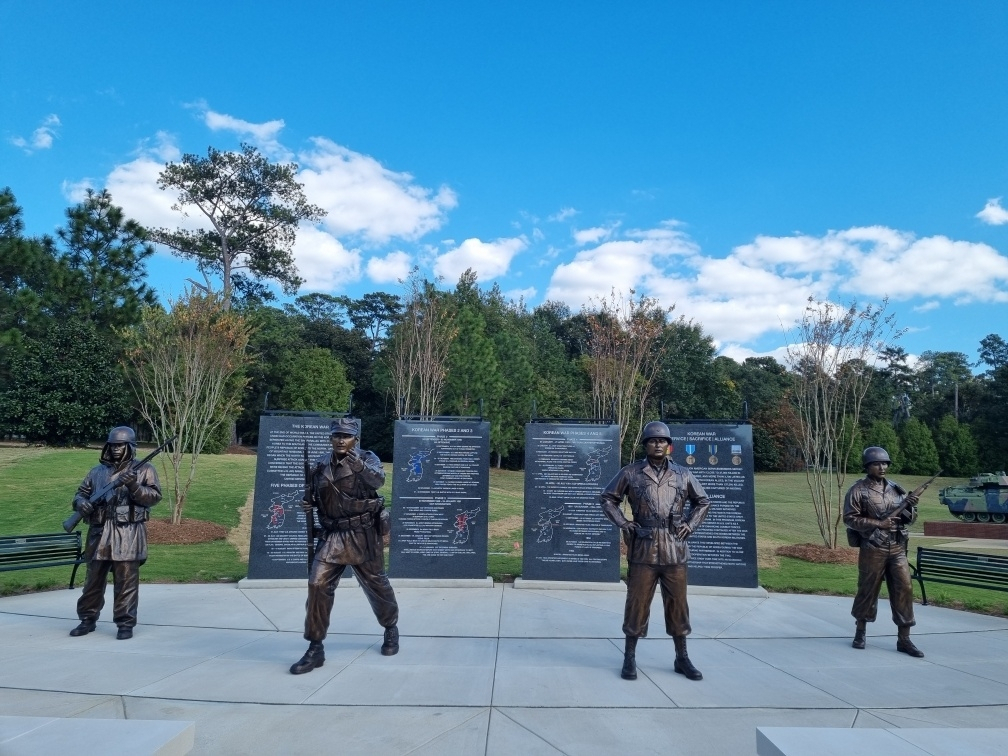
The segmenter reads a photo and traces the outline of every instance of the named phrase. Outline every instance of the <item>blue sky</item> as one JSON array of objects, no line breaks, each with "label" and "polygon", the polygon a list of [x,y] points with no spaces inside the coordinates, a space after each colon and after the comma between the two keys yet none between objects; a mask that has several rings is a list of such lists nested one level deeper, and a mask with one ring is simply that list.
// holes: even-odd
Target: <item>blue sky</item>
[{"label": "blue sky", "polygon": [[[449,287],[467,267],[531,306],[556,298],[576,309],[615,288],[652,295],[701,323],[726,355],[782,354],[783,330],[800,315],[808,297],[866,304],[888,297],[907,351],[960,350],[975,360],[980,338],[991,332],[1008,337],[1008,8],[1005,2],[501,2],[175,2],[20,3],[0,1],[0,183],[15,191],[30,234],[51,233],[86,187],[107,188],[132,217],[154,227],[183,223],[155,182],[166,161],[250,142],[275,160],[296,160],[310,200],[329,210],[324,222],[301,232],[295,255],[309,290],[359,296],[378,289],[400,293],[398,281],[414,264]],[[161,251],[149,265],[151,283],[163,296],[177,295],[193,270]]]}]

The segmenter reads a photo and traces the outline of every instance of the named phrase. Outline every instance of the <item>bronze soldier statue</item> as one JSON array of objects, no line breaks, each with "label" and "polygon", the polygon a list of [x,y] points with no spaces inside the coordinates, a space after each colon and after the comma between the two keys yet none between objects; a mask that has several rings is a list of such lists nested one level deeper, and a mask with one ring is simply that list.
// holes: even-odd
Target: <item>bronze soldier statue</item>
[{"label": "bronze soldier statue", "polygon": [[[312,468],[310,497],[317,507],[321,531],[309,575],[304,638],[310,642],[305,655],[290,668],[291,674],[303,674],[323,665],[325,660],[323,642],[327,634],[336,588],[347,566],[351,565],[378,621],[385,629],[381,653],[389,657],[399,651],[397,600],[384,568],[383,537],[390,529],[389,515],[377,493],[386,478],[379,458],[373,452],[359,449],[360,420],[344,416],[330,424],[331,453],[320,457]],[[312,518],[312,500],[303,502],[307,517]]]},{"label": "bronze soldier statue", "polygon": [[[89,524],[85,554],[87,560],[86,577],[82,594],[77,603],[77,612],[81,623],[69,633],[74,637],[86,635],[94,630],[103,605],[108,572],[112,571],[114,582],[114,601],[113,618],[118,628],[117,639],[130,639],[137,622],[139,568],[148,559],[146,522],[149,518],[149,509],[161,500],[161,492],[156,469],[148,462],[132,467],[136,452],[135,432],[129,427],[120,426],[112,429],[102,450],[99,465],[92,468],[80,485],[72,506]],[[112,481],[115,485],[103,501],[92,503],[89,498]]]},{"label": "bronze soldier statue", "polygon": [[[878,598],[883,578],[886,582],[893,621],[898,627],[897,650],[917,658],[925,656],[910,640],[910,629],[915,623],[913,607],[913,592],[909,566],[907,559],[908,525],[917,518],[917,492],[906,493],[904,489],[885,478],[891,460],[886,450],[880,447],[868,447],[863,451],[862,460],[867,476],[852,485],[845,497],[843,519],[854,544],[860,541],[858,588],[851,612],[857,623],[852,647],[864,650],[866,643],[866,623],[876,621]],[[906,501],[908,507],[895,514]]]},{"label": "bronze soldier statue", "polygon": [[[674,671],[692,680],[701,680],[702,676],[687,656],[686,637],[691,631],[687,598],[687,564],[689,549],[686,540],[700,525],[708,513],[710,502],[703,488],[689,470],[674,463],[668,458],[671,442],[669,428],[662,422],[650,422],[644,427],[643,436],[646,459],[632,463],[622,468],[600,495],[604,514],[622,530],[628,549],[628,578],[623,631],[626,637],[622,678],[630,680],[637,678],[635,652],[638,638],[647,636],[650,607],[658,582],[661,586],[667,635],[673,636],[676,652]],[[619,507],[625,496],[628,500],[634,519],[629,521]]]}]

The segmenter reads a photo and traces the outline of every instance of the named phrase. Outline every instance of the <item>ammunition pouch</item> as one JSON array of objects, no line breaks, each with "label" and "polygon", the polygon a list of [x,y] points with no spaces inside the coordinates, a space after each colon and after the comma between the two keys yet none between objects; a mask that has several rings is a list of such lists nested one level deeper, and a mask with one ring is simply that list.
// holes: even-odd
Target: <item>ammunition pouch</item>
[{"label": "ammunition pouch", "polygon": [[350,517],[338,518],[320,517],[322,526],[326,531],[337,532],[362,531],[370,529],[374,527],[377,521],[376,516],[369,512]]}]

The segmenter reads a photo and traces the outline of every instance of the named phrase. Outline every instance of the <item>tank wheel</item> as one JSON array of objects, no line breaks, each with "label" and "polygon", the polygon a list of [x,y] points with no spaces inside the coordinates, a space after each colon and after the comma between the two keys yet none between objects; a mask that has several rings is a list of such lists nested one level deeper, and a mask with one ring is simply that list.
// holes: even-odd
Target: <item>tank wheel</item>
[{"label": "tank wheel", "polygon": [[991,515],[991,518],[994,523],[1002,524],[1006,521],[1006,517],[1004,513],[996,513]]},{"label": "tank wheel", "polygon": [[990,521],[990,514],[986,512],[976,513],[977,522],[986,523]]},{"label": "tank wheel", "polygon": [[962,519],[967,522],[974,522],[976,519],[976,514],[972,512],[964,512],[962,515]]}]

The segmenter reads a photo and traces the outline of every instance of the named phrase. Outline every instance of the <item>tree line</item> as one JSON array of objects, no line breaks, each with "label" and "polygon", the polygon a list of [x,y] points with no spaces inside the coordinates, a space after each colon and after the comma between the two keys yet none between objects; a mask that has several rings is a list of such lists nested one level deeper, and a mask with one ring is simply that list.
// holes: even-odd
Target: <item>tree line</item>
[{"label": "tree line", "polygon": [[[802,391],[811,372],[808,352],[783,365],[770,356],[737,361],[720,354],[700,323],[676,315],[674,308],[631,292],[611,292],[577,311],[552,300],[535,307],[508,299],[496,285],[481,289],[472,269],[452,285],[425,279],[415,269],[397,294],[375,292],[356,298],[311,292],[278,304],[267,285],[272,280],[292,295],[301,283],[289,252],[298,222],[319,220],[323,211],[306,203],[294,179],[296,166],[273,166],[247,144],[240,153],[211,152],[167,166],[158,185],[179,190],[179,210],[194,206],[210,220],[213,230],[200,233],[144,228],[124,215],[107,191],[92,191],[70,208],[54,236],[25,236],[22,210],[10,188],[0,190],[0,435],[36,443],[75,445],[99,439],[114,425],[129,423],[154,434],[167,433],[166,413],[180,411],[172,394],[205,390],[192,374],[152,404],[154,384],[183,363],[235,351],[187,441],[190,450],[220,452],[233,442],[255,446],[263,410],[348,411],[363,419],[363,444],[390,460],[393,420],[401,415],[477,416],[490,419],[492,464],[517,469],[523,465],[525,423],[531,418],[612,418],[622,426],[624,461],[633,455],[643,423],[654,418],[748,419],[752,424],[757,471],[797,471],[813,465],[860,469],[859,449],[866,445],[884,445],[894,460],[893,472],[965,474],[1008,467],[1008,344],[994,332],[981,340],[972,359],[966,352],[924,351],[914,365],[893,337],[869,339],[871,349],[851,354],[819,375],[820,389],[858,383],[857,412],[846,405],[837,414],[837,443],[817,458],[802,441]],[[206,279],[166,306],[147,282],[146,264],[156,242],[197,261]],[[213,335],[202,345],[194,343],[200,328]],[[856,324],[871,312],[851,309]],[[795,345],[811,341],[796,332]]]}]

